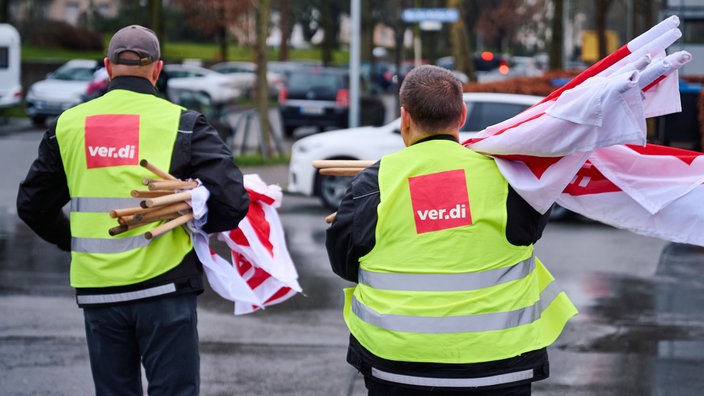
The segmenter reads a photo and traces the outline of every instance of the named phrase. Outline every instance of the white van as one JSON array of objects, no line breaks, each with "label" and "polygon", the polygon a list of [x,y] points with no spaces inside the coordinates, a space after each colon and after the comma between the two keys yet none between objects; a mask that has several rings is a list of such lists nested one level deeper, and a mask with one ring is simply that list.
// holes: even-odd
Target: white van
[{"label": "white van", "polygon": [[0,23],[0,108],[6,108],[20,105],[22,101],[21,69],[20,36],[17,30],[11,24]]}]

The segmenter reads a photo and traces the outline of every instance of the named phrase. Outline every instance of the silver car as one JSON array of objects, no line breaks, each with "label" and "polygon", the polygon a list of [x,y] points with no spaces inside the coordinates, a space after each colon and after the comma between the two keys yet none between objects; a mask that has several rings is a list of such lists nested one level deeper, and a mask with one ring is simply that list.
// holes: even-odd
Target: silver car
[{"label": "silver car", "polygon": [[99,62],[95,60],[79,59],[66,62],[54,72],[48,74],[45,79],[31,85],[25,97],[25,111],[35,125],[43,126],[47,119],[57,117],[65,110],[82,102],[88,86],[94,79],[94,73],[99,67]]}]

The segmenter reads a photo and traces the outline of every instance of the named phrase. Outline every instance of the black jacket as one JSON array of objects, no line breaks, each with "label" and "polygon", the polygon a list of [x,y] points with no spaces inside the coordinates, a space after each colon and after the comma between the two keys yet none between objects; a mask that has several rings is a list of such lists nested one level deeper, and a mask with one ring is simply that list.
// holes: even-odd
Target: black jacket
[{"label": "black jacket", "polygon": [[[218,133],[207,121],[204,116],[190,110],[182,110],[180,129],[192,127],[192,133],[178,133],[173,149],[172,160],[168,172],[179,179],[198,178],[211,193],[207,202],[208,218],[203,230],[208,233],[230,230],[236,228],[247,212],[250,198],[244,187],[242,173],[234,163],[232,154],[219,137]],[[56,121],[49,125],[40,144],[37,157],[31,166],[25,180],[20,183],[17,199],[18,216],[40,237],[66,251],[70,251],[71,237],[69,220],[62,208],[70,201],[66,176],[56,137]],[[202,291],[202,269],[196,255],[192,250],[177,267],[153,279],[138,284],[122,287],[93,290],[79,289],[76,293],[108,293],[135,290],[176,281],[183,283],[184,291]],[[117,77],[110,82],[108,90],[123,89],[145,94],[155,95],[155,100],[164,100],[156,97],[156,92],[148,80],[136,77]]]}]

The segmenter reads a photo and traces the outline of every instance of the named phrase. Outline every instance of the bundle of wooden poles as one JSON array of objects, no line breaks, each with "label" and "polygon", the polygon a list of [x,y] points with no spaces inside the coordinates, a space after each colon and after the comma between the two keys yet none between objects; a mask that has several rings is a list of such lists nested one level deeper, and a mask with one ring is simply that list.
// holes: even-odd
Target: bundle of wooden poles
[{"label": "bundle of wooden poles", "polygon": [[131,196],[135,198],[144,198],[138,207],[125,208],[112,210],[110,216],[116,219],[119,225],[109,229],[109,235],[114,236],[135,228],[154,222],[167,221],[143,234],[146,239],[151,239],[182,225],[193,219],[193,215],[191,207],[186,201],[192,198],[191,194],[188,190],[198,187],[198,181],[182,181],[155,166],[143,158],[139,164],[153,173],[158,178],[146,178],[142,180],[142,184],[147,186],[147,190],[131,190]]},{"label": "bundle of wooden poles", "polygon": [[[322,175],[339,176],[353,176],[375,163],[377,161],[371,160],[315,160],[312,164],[314,168],[319,169],[319,173]],[[331,224],[337,214],[335,212],[325,218],[326,223]]]}]

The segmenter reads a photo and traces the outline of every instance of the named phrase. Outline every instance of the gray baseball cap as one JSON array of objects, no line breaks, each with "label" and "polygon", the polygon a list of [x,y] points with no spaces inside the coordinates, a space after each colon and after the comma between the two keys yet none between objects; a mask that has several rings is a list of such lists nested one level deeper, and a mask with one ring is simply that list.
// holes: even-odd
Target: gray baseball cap
[{"label": "gray baseball cap", "polygon": [[[160,47],[158,39],[154,31],[139,25],[131,25],[121,29],[114,34],[109,44],[107,56],[113,64],[134,65],[147,65],[160,59]],[[139,55],[140,60],[130,59],[124,59],[120,58],[120,54],[127,51],[133,52]]]}]

